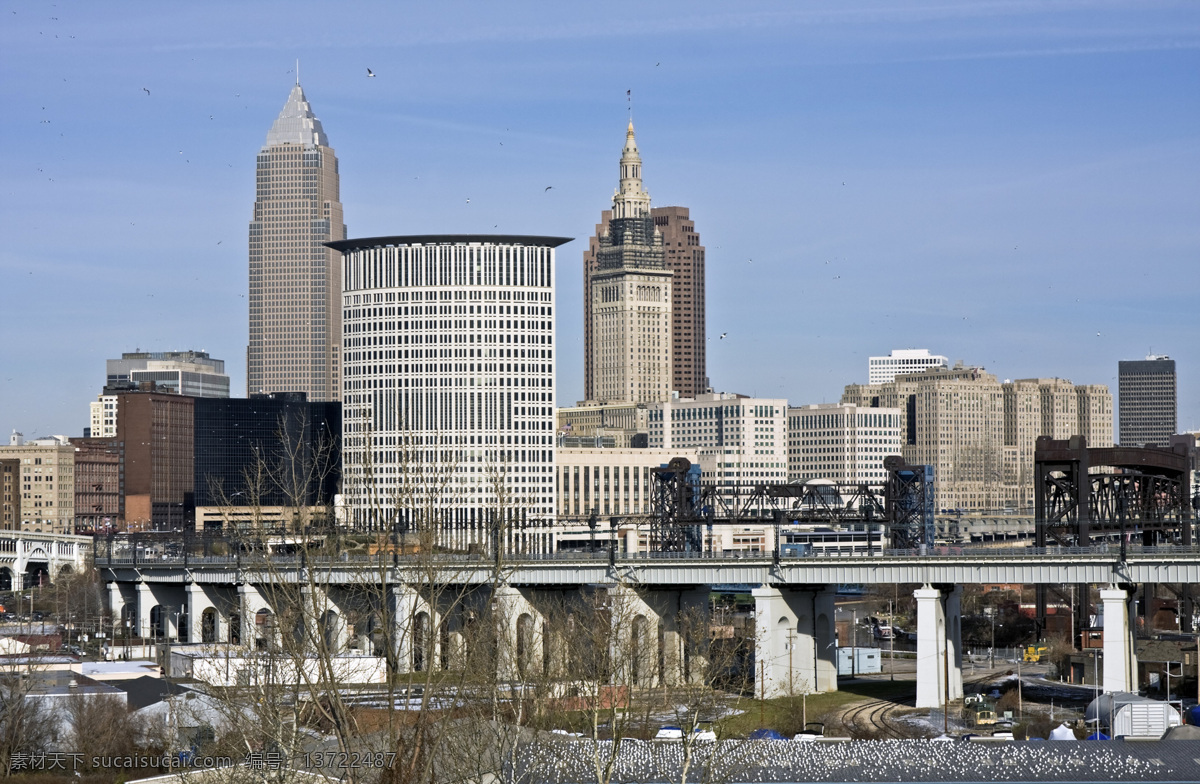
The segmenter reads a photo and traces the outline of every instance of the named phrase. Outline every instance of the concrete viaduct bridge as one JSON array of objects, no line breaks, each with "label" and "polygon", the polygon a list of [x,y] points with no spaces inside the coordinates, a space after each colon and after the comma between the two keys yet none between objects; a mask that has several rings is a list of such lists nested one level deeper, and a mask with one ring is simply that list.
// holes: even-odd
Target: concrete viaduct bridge
[{"label": "concrete viaduct bridge", "polygon": [[[574,592],[606,590],[628,628],[613,633],[665,638],[668,651],[677,650],[680,631],[675,620],[681,611],[706,608],[711,585],[755,584],[755,655],[763,693],[779,697],[799,683],[812,693],[837,689],[833,588],[839,584],[917,584],[917,707],[934,707],[962,696],[961,585],[970,583],[1099,584],[1104,621],[1104,691],[1133,691],[1137,672],[1131,630],[1132,593],[1140,583],[1200,584],[1200,547],[1127,547],[1101,545],[1084,548],[938,548],[928,554],[890,550],[874,556],[822,556],[700,557],[696,554],[558,554],[551,556],[507,556],[500,565],[482,557],[441,557],[433,564],[390,555],[322,560],[307,556],[222,556],[113,554],[97,548],[95,563],[107,585],[112,612],[129,634],[173,638],[183,641],[251,645],[263,635],[263,617],[279,610],[271,605],[280,585],[318,594],[323,639],[335,650],[345,649],[357,637],[360,652],[369,647],[370,623],[348,622],[355,614],[353,597],[369,587],[389,604],[389,617],[411,625],[411,633],[395,635],[400,670],[428,667],[423,641],[439,627],[441,610],[427,589],[433,573],[440,584],[480,595],[502,609],[500,634],[517,657],[530,657],[529,630],[539,628],[549,600]],[[657,679],[682,678],[677,655],[668,653]],[[456,645],[452,635],[433,643],[443,657]]]},{"label": "concrete viaduct bridge", "polygon": [[50,533],[33,533],[21,531],[0,531],[0,591],[12,591],[45,584],[54,581],[62,573],[83,571],[92,549],[92,537]]}]

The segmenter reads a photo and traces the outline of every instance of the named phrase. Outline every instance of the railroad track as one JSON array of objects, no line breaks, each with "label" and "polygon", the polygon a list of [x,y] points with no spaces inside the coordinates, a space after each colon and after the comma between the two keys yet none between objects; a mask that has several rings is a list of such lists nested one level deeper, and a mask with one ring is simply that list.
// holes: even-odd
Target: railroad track
[{"label": "railroad track", "polygon": [[[882,737],[886,739],[902,739],[911,737],[911,729],[893,718],[893,713],[900,708],[913,708],[916,700],[911,698],[902,701],[884,700],[871,700],[851,707],[842,713],[841,719],[845,730],[853,737]],[[964,693],[968,686],[973,686],[993,680],[995,676],[994,672],[963,679]]]},{"label": "railroad track", "polygon": [[902,732],[898,724],[892,720],[890,715],[897,707],[911,702],[899,703],[889,700],[872,700],[847,709],[842,715],[843,726],[852,737],[857,738],[869,737],[873,738],[881,736],[886,739],[898,739],[907,737],[907,733]]}]

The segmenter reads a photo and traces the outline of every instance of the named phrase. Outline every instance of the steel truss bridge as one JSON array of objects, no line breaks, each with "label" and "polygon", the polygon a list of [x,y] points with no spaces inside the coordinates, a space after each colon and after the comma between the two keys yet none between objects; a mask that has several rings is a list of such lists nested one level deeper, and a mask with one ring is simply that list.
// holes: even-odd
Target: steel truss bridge
[{"label": "steel truss bridge", "polygon": [[[1091,547],[1096,542],[1116,542],[1120,560],[1125,560],[1133,543],[1146,547],[1175,544],[1190,547],[1194,540],[1194,515],[1200,496],[1193,497],[1187,449],[1181,444],[1170,448],[1150,447],[1118,447],[1089,448],[1083,436],[1074,436],[1065,441],[1043,436],[1037,439],[1035,450],[1035,546]],[[1160,579],[1148,581],[1168,584],[1182,605],[1180,614],[1182,631],[1190,631],[1194,603],[1190,585],[1171,586],[1174,580]],[[1065,584],[1050,582],[1037,585],[1037,616],[1040,627],[1045,628],[1047,605],[1053,593],[1064,599]],[[1076,629],[1088,626],[1089,602],[1076,604]],[[1080,586],[1078,595],[1087,596],[1086,587]]]},{"label": "steel truss bridge", "polygon": [[[702,485],[698,472],[686,458],[676,458],[653,472],[656,482],[653,515],[641,517],[610,517],[610,526],[615,529],[621,520],[650,523],[650,551],[668,553],[705,551],[704,529],[717,525],[773,524],[819,524],[842,529],[883,527],[892,549],[915,549],[934,546],[933,489],[932,472],[925,466],[910,466],[894,455],[884,461],[889,476],[885,484],[843,483],[824,481],[743,485]],[[588,521],[593,530],[598,526],[595,515]]]}]

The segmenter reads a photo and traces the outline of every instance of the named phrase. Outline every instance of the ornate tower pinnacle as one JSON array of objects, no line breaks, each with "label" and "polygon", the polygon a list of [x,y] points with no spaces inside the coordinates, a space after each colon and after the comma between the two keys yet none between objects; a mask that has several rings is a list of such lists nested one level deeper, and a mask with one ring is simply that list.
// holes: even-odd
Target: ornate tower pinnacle
[{"label": "ornate tower pinnacle", "polygon": [[650,210],[650,194],[644,189],[641,177],[641,158],[637,147],[632,119],[631,118],[627,130],[626,141],[620,161],[620,184],[614,195],[613,202],[613,219],[648,217]]}]

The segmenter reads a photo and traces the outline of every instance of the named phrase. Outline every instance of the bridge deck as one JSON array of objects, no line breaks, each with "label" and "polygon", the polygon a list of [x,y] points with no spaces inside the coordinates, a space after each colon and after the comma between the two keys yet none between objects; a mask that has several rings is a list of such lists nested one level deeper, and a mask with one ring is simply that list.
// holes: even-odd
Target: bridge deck
[{"label": "bridge deck", "polygon": [[433,562],[446,583],[487,584],[500,577],[508,584],[542,586],[628,583],[645,586],[735,584],[802,585],[924,583],[937,584],[987,583],[1096,584],[1160,582],[1169,583],[1200,583],[1200,547],[1129,547],[1123,561],[1118,547],[1103,545],[1086,548],[937,548],[927,553],[888,550],[876,555],[775,556],[749,552],[743,557],[713,556],[694,553],[617,555],[614,559],[604,552],[505,556],[499,567],[490,558],[478,556],[401,557],[394,560],[388,555],[324,559],[301,555],[266,557],[261,555],[217,556],[110,557],[98,551],[94,562],[109,581],[229,583],[270,579],[274,581],[304,581],[315,573],[323,583],[420,582]]}]

